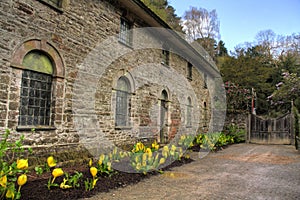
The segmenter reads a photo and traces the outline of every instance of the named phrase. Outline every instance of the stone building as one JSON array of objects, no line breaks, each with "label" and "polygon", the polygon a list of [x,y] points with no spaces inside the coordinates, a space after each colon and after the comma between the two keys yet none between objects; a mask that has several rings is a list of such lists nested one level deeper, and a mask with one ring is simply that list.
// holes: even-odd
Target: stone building
[{"label": "stone building", "polygon": [[137,140],[146,139],[156,140],[162,143],[168,143],[177,135],[184,133],[207,131],[211,122],[211,97],[207,84],[218,76],[217,68],[206,59],[206,53],[189,44],[177,33],[171,31],[168,25],[138,0],[2,0],[0,4],[1,14],[0,65],[0,126],[2,130],[8,128],[12,130],[14,138],[23,133],[26,139],[26,144],[45,153],[68,151],[77,152],[83,145],[88,148],[112,143],[118,145],[131,144]]}]

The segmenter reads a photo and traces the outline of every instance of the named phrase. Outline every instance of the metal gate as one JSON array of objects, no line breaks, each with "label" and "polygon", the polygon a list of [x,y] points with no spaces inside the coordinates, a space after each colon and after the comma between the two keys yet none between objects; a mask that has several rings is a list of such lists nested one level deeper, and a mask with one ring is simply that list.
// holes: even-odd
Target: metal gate
[{"label": "metal gate", "polygon": [[257,116],[258,115],[250,114],[249,117],[248,122],[247,141],[252,143],[267,144],[293,144],[294,137],[293,134],[293,119],[292,114],[289,113],[277,118],[265,118]]}]

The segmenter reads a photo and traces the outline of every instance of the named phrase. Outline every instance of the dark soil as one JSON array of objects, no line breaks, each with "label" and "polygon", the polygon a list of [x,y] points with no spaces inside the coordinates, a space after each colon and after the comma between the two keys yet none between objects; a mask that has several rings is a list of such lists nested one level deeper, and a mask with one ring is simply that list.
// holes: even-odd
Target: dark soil
[{"label": "dark soil", "polygon": [[[67,189],[63,190],[57,187],[51,188],[51,190],[48,190],[47,185],[48,180],[51,175],[50,171],[41,175],[37,175],[33,172],[28,175],[28,182],[22,187],[21,192],[21,199],[26,200],[45,200],[56,199],[71,200],[90,197],[98,193],[104,192],[108,192],[110,190],[126,186],[131,184],[135,184],[144,179],[158,174],[158,172],[150,172],[145,175],[141,173],[127,173],[118,171],[114,174],[110,176],[99,176],[97,183],[95,187],[92,191],[85,191],[84,180],[92,178],[90,174],[88,166],[78,166],[71,168],[63,168],[64,172],[68,172],[70,175],[76,171],[83,173],[83,177],[80,182],[80,188],[75,188]],[[192,162],[194,160],[185,158],[180,161],[176,161],[162,170],[168,170],[173,167],[180,166],[184,164]],[[55,181],[55,183],[61,183],[63,178],[59,176]]]}]

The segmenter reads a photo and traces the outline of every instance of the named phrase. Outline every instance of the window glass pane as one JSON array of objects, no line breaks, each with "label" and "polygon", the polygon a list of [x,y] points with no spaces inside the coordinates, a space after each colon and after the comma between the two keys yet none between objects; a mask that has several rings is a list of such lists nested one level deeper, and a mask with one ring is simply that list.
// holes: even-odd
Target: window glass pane
[{"label": "window glass pane", "polygon": [[192,79],[192,67],[193,67],[191,63],[188,63],[188,70],[187,68],[188,73],[187,78]]},{"label": "window glass pane", "polygon": [[[52,79],[51,75],[40,73],[38,72],[23,70],[21,96],[20,110],[19,125],[50,125],[48,119],[48,123],[45,123],[50,116],[51,94],[51,87],[47,88],[43,88],[42,85],[52,85]],[[28,82],[30,86],[29,88],[24,87],[24,82]]]},{"label": "window glass pane", "polygon": [[132,31],[130,31],[131,27],[129,23],[124,19],[121,18],[120,29],[119,40],[123,43],[130,46],[132,45]]},{"label": "window glass pane", "polygon": [[204,88],[207,89],[207,76],[208,75],[204,74]]},{"label": "window glass pane", "polygon": [[165,65],[169,65],[169,60],[170,52],[167,50],[162,50],[163,58],[163,62]]},{"label": "window glass pane", "polygon": [[130,87],[129,82],[126,77],[122,77],[118,80],[117,84],[116,103],[116,126],[124,126],[128,125],[129,107]]}]

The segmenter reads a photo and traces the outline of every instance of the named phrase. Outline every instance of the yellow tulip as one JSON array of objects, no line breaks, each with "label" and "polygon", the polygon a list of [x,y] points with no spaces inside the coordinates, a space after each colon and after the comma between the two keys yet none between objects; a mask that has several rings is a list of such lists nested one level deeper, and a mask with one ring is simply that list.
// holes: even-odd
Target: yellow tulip
[{"label": "yellow tulip", "polygon": [[111,162],[107,162],[107,168],[110,172],[111,170],[111,164],[112,166]]},{"label": "yellow tulip", "polygon": [[99,158],[98,164],[101,165],[102,165],[103,162],[105,158],[105,155],[103,154],[101,154]]},{"label": "yellow tulip", "polygon": [[168,146],[164,146],[163,148],[163,152],[164,151],[168,152],[169,150]]},{"label": "yellow tulip", "polygon": [[159,162],[159,164],[164,164],[165,162],[165,158],[161,158]]},{"label": "yellow tulip", "polygon": [[66,184],[67,180],[67,179],[64,178],[62,183],[60,184],[60,188],[63,189],[68,189],[73,187],[71,186]]},{"label": "yellow tulip", "polygon": [[27,175],[25,174],[23,174],[19,176],[17,180],[17,184],[20,186],[23,186],[27,181]]},{"label": "yellow tulip", "polygon": [[186,136],[185,135],[181,135],[180,140],[185,140],[186,138]]},{"label": "yellow tulip", "polygon": [[149,157],[152,157],[152,150],[149,148],[147,148],[145,152],[147,153]]},{"label": "yellow tulip", "polygon": [[17,168],[23,170],[28,168],[28,159],[21,159],[19,160],[18,158],[17,163]]},{"label": "yellow tulip", "polygon": [[159,148],[159,144],[158,146],[156,139],[152,144],[152,148],[156,150],[160,149]]},{"label": "yellow tulip", "polygon": [[3,177],[2,174],[4,173],[2,172],[0,176],[2,176],[1,178],[0,179],[0,185],[5,188],[7,184],[7,177],[5,174]]},{"label": "yellow tulip", "polygon": [[147,166],[147,162],[146,161],[142,161],[142,166],[145,167]]},{"label": "yellow tulip", "polygon": [[139,151],[144,151],[145,146],[144,146],[142,142],[138,142],[136,145],[136,149],[137,153]]},{"label": "yellow tulip", "polygon": [[91,158],[89,161],[89,165],[88,163],[89,167],[91,167],[93,163],[93,160]]},{"label": "yellow tulip", "polygon": [[169,149],[168,146],[164,146],[163,148],[162,155],[166,158],[167,158],[169,153]]},{"label": "yellow tulip", "polygon": [[140,170],[141,168],[141,163],[137,163],[136,168],[136,170]]},{"label": "yellow tulip", "polygon": [[92,188],[94,188],[96,184],[98,179],[93,179]]},{"label": "yellow tulip", "polygon": [[171,148],[172,151],[176,151],[177,147],[174,145],[172,145]]},{"label": "yellow tulip", "polygon": [[90,170],[91,175],[94,177],[96,176],[98,171],[96,167],[91,167]]},{"label": "yellow tulip", "polygon": [[158,150],[160,146],[158,144],[155,146],[155,150]]},{"label": "yellow tulip", "polygon": [[117,155],[117,149],[116,146],[113,150],[113,154],[112,152],[113,155]]},{"label": "yellow tulip", "polygon": [[[155,145],[157,144],[153,143],[152,143],[151,147],[154,148],[155,148]],[[155,142],[156,142],[156,141],[155,140]]]},{"label": "yellow tulip", "polygon": [[142,157],[142,161],[146,161],[147,159],[147,153],[143,153]]},{"label": "yellow tulip", "polygon": [[49,156],[47,159],[47,163],[50,168],[53,167],[57,166],[56,165],[56,162],[53,156]]},{"label": "yellow tulip", "polygon": [[54,178],[53,178],[51,183],[53,184],[56,178],[57,177],[62,176],[64,173],[62,169],[61,168],[57,168],[53,170],[52,173],[52,174]]},{"label": "yellow tulip", "polygon": [[57,168],[53,170],[52,173],[53,177],[55,178],[63,175],[64,173],[62,169],[61,168]]},{"label": "yellow tulip", "polygon": [[122,159],[123,158],[125,157],[125,153],[121,151],[120,150],[119,155]]},{"label": "yellow tulip", "polygon": [[11,190],[7,190],[6,194],[6,198],[9,199],[14,199],[14,192]]}]

